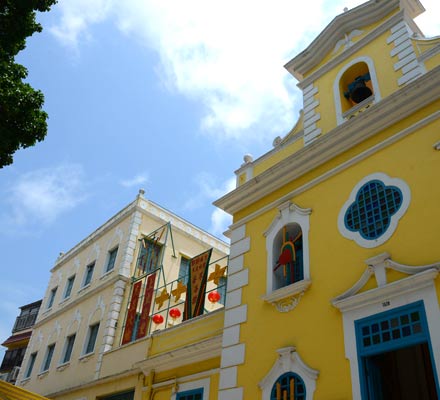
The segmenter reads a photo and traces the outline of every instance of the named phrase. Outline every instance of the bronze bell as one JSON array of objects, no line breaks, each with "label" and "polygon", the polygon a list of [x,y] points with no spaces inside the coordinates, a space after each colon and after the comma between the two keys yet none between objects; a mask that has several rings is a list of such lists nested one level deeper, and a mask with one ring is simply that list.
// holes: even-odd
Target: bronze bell
[{"label": "bronze bell", "polygon": [[351,88],[350,89],[350,98],[357,104],[361,102],[372,95],[372,92],[370,88],[369,88],[365,85],[365,81],[362,79],[356,79],[353,83]]}]

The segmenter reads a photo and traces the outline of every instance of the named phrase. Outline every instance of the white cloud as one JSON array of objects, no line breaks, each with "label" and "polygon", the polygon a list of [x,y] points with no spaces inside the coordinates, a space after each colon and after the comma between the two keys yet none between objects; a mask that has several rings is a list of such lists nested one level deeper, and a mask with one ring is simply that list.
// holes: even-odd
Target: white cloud
[{"label": "white cloud", "polygon": [[18,231],[24,227],[38,224],[39,226],[51,224],[62,214],[72,209],[85,199],[84,188],[84,173],[82,167],[76,164],[65,164],[52,168],[44,168],[20,175],[10,186],[3,195],[3,200],[6,204],[5,210],[0,217],[2,227],[4,231]]},{"label": "white cloud", "polygon": [[119,181],[121,185],[127,188],[131,188],[131,187],[143,185],[149,182],[149,174],[145,172],[135,175],[134,177],[127,179]]},{"label": "white cloud", "polygon": [[235,188],[235,178],[231,178],[226,182],[222,184],[218,185],[215,181],[215,177],[210,174],[206,172],[199,172],[194,179],[194,184],[198,187],[198,191],[195,193],[191,193],[187,201],[185,202],[183,207],[188,210],[194,210],[203,206],[206,205],[207,201],[212,201],[220,197],[229,191]]},{"label": "white cloud", "polygon": [[211,218],[211,225],[210,232],[214,235],[220,238],[223,234],[228,228],[232,223],[232,216],[220,209],[217,209],[212,213]]},{"label": "white cloud", "polygon": [[[110,18],[120,30],[155,50],[160,56],[159,76],[164,80],[163,85],[203,104],[206,110],[201,123],[202,131],[219,139],[267,140],[286,133],[293,125],[302,104],[298,91],[294,89],[295,80],[283,69],[283,64],[305,47],[333,17],[342,12],[344,7],[352,8],[362,3],[362,0],[311,0],[305,5],[289,0],[281,0],[274,2],[263,2],[226,0],[219,2],[200,0],[190,0],[183,2],[171,2],[155,0],[63,0],[58,4],[62,15],[58,25],[52,28],[52,32],[65,44],[76,45],[83,37],[87,37],[90,25]],[[432,35],[440,32],[438,21],[439,7],[438,0],[423,0],[429,12],[419,21],[428,25],[426,32]]]},{"label": "white cloud", "polygon": [[53,7],[59,9],[61,14],[61,18],[58,25],[53,26],[49,28],[50,32],[62,43],[67,46],[77,49],[80,39],[90,40],[89,26],[103,21],[109,17],[114,6],[114,0],[63,0]]}]

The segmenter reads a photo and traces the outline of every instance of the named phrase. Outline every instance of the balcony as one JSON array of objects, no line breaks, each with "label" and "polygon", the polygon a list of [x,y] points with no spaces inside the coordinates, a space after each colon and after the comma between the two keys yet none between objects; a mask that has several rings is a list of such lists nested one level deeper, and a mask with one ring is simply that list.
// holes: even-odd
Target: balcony
[{"label": "balcony", "polygon": [[0,371],[9,371],[13,369],[15,367],[19,367],[21,366],[26,349],[26,347],[21,347],[23,348],[19,348],[11,350],[6,351],[0,368]]},{"label": "balcony", "polygon": [[[188,277],[183,277],[167,282],[162,267],[154,269],[150,268],[150,272],[132,279],[132,286],[130,296],[130,305],[126,315],[122,329],[123,334],[122,345],[152,334],[160,330],[175,327],[191,318],[186,318],[185,304],[186,302]],[[226,294],[228,255],[210,262],[208,266],[206,286],[203,295],[203,308],[197,313],[197,317],[223,308],[226,300]],[[136,313],[129,310],[136,309]]]},{"label": "balcony", "polygon": [[13,333],[30,328],[34,325],[38,314],[38,312],[34,312],[26,315],[18,316],[16,319],[12,332]]}]

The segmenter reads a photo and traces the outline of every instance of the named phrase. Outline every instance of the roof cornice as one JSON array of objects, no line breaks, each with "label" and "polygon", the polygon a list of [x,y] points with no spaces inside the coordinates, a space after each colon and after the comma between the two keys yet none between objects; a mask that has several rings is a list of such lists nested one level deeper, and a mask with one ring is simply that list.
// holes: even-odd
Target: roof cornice
[{"label": "roof cornice", "polygon": [[320,62],[334,47],[339,39],[352,30],[362,27],[370,25],[380,20],[395,10],[403,9],[410,18],[414,18],[425,10],[418,0],[370,0],[370,1],[343,13],[335,17],[307,48],[300,53],[285,65],[285,68],[296,78],[301,81],[306,73]]},{"label": "roof cornice", "polygon": [[272,167],[243,184],[214,202],[216,206],[231,214],[235,213],[266,196],[285,185],[299,178],[315,168],[364,141],[412,114],[436,100],[440,99],[440,66],[438,66],[377,103],[356,117],[336,127],[307,146],[287,157]]}]

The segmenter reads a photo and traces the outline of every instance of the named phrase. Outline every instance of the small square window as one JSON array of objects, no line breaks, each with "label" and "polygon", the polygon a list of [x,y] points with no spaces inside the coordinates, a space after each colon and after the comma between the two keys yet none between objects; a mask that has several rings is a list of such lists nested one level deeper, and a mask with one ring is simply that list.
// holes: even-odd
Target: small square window
[{"label": "small square window", "polygon": [[85,347],[84,354],[88,354],[93,352],[94,350],[98,332],[99,328],[99,322],[95,324],[90,326],[89,329],[88,336]]},{"label": "small square window", "polygon": [[52,289],[50,293],[48,302],[47,307],[47,309],[50,309],[53,305],[57,290],[57,287],[56,287]]},{"label": "small square window", "polygon": [[75,275],[72,276],[68,278],[66,286],[64,295],[64,299],[69,298],[71,294],[75,278]]},{"label": "small square window", "polygon": [[84,279],[83,287],[89,285],[91,282],[94,270],[95,264],[95,262],[93,262],[86,267],[86,271]]},{"label": "small square window", "polygon": [[42,366],[41,372],[44,372],[49,370],[55,347],[55,342],[47,347],[46,355]]},{"label": "small square window", "polygon": [[114,269],[116,259],[118,250],[118,247],[117,247],[110,251],[109,250],[109,255],[107,264],[105,272],[108,272]]},{"label": "small square window", "polygon": [[71,334],[73,335],[68,336],[66,340],[64,352],[62,360],[62,363],[66,363],[70,361],[73,348],[76,336],[76,334]]}]

